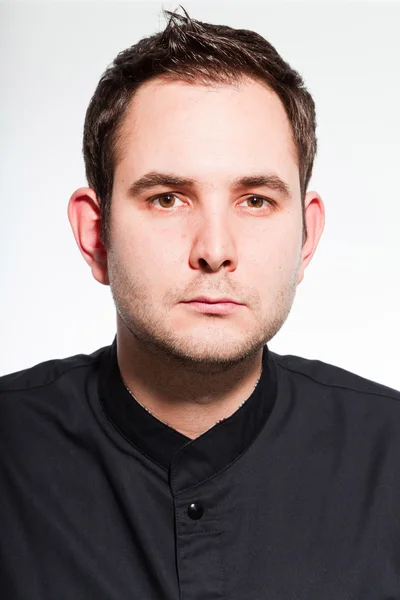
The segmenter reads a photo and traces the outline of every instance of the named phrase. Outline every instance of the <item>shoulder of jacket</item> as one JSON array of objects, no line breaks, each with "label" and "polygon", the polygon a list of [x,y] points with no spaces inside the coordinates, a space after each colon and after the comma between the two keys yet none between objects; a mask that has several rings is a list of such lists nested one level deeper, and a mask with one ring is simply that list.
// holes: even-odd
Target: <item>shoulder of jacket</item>
[{"label": "shoulder of jacket", "polygon": [[400,401],[400,391],[356,374],[338,366],[333,365],[320,360],[310,359],[292,355],[282,355],[272,352],[270,353],[276,364],[285,370],[291,373],[307,379],[321,386],[345,390],[365,395],[374,395]]},{"label": "shoulder of jacket", "polygon": [[5,395],[12,394],[16,392],[25,392],[37,390],[57,382],[65,376],[67,376],[80,369],[89,367],[98,361],[103,352],[109,348],[109,345],[96,350],[90,354],[86,354],[82,353],[67,357],[47,360],[25,369],[7,374],[0,377],[0,399]]}]

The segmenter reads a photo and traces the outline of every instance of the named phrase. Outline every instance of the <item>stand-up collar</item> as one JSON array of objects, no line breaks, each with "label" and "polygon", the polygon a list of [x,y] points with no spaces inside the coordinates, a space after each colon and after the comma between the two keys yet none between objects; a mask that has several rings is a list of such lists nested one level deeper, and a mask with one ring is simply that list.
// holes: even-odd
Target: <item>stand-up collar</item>
[{"label": "stand-up collar", "polygon": [[120,432],[141,452],[167,470],[171,467],[176,476],[174,488],[183,489],[213,475],[225,467],[243,453],[256,437],[266,422],[275,402],[277,389],[276,367],[268,347],[264,346],[262,360],[263,367],[260,379],[255,389],[245,403],[229,417],[215,425],[197,438],[193,440],[166,425],[150,414],[129,394],[122,380],[117,358],[117,339],[115,335],[114,341],[105,351],[100,369],[99,389],[100,399],[108,416]]}]

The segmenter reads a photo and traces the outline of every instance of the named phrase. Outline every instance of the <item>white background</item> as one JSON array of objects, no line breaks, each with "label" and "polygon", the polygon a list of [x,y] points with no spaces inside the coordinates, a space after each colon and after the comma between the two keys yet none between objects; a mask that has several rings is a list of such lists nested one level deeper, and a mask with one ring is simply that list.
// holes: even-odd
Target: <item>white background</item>
[{"label": "white background", "polygon": [[[390,2],[285,2],[197,3],[181,1],[192,18],[258,31],[272,43],[282,55],[303,77],[317,104],[319,150],[310,189],[318,190],[326,205],[326,226],[321,242],[300,286],[289,319],[268,347],[281,354],[295,354],[328,362],[400,390],[400,286],[399,282],[400,228],[399,166],[400,162],[400,3]],[[67,217],[67,202],[75,189],[86,185],[81,147],[85,111],[99,79],[118,52],[166,26],[160,9],[176,10],[178,3],[166,2],[89,2],[0,2],[0,256],[1,316],[0,375],[15,371],[49,359],[90,352],[111,342],[115,334],[115,312],[109,288],[96,283],[75,242]]]}]

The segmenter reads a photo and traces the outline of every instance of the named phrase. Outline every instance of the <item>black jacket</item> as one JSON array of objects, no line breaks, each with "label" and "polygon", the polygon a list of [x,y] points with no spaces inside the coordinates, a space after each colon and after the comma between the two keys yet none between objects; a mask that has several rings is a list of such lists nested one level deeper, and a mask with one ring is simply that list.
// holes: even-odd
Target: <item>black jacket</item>
[{"label": "black jacket", "polygon": [[146,412],[125,389],[118,369],[115,338],[112,344],[89,354],[46,362],[0,378],[0,599],[10,600],[400,600],[400,393],[323,362],[279,355],[264,347],[262,376],[252,396],[234,414],[193,441],[170,428]]}]

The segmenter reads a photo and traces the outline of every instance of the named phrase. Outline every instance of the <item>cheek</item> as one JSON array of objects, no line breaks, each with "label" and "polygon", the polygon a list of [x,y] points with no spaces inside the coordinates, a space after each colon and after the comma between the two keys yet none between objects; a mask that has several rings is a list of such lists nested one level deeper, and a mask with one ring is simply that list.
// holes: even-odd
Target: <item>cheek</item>
[{"label": "cheek", "polygon": [[252,243],[246,243],[246,260],[251,270],[265,273],[268,277],[280,276],[293,271],[297,264],[300,251],[301,240],[297,231],[284,230],[277,227],[273,229],[268,228],[255,238],[253,237]]},{"label": "cheek", "polygon": [[[132,228],[122,227],[118,233],[116,251],[119,264],[123,266],[123,270],[131,281],[146,288],[167,288],[171,286],[178,271],[182,269],[185,259],[182,249],[185,242],[178,244],[179,236],[169,238],[165,233],[142,228]],[[187,238],[187,234],[183,234],[182,239]]]}]

